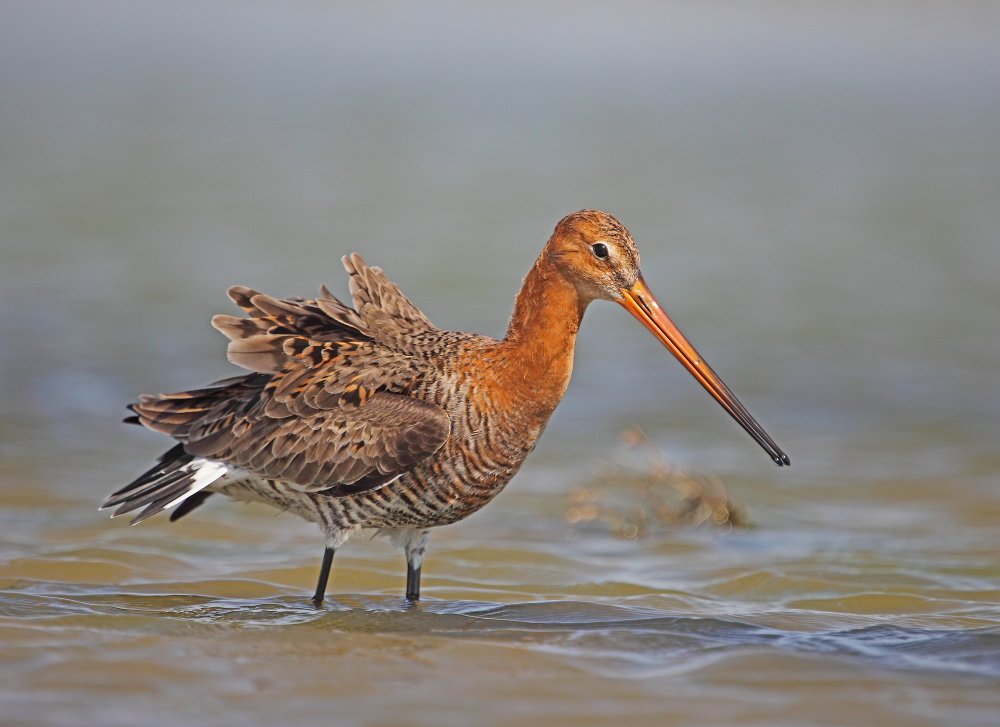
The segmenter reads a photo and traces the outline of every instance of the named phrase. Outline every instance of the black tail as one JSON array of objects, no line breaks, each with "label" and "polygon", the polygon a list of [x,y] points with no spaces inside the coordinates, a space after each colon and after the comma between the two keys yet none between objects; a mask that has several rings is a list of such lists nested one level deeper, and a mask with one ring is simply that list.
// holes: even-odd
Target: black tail
[{"label": "black tail", "polygon": [[[142,508],[146,508],[133,519],[131,524],[135,524],[156,514],[177,501],[196,481],[198,466],[191,466],[196,457],[184,451],[184,444],[178,444],[160,457],[156,465],[129,484],[112,494],[105,500],[100,509],[116,508],[113,517]],[[181,501],[176,511],[172,514],[171,521],[175,521],[201,505],[211,493],[198,489],[189,497]],[[198,464],[205,464],[205,460],[199,458]]]},{"label": "black tail", "polygon": [[169,518],[170,522],[174,522],[191,512],[203,504],[213,493],[204,491],[200,491],[181,502],[171,514]]}]

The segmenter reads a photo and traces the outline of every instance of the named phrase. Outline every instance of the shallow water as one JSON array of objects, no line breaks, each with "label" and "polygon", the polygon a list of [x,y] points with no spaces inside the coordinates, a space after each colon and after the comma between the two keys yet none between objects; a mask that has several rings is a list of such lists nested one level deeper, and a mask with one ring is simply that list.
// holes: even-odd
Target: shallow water
[{"label": "shallow water", "polygon": [[[0,720],[24,725],[471,724],[995,724],[1000,714],[1000,388],[1000,205],[1000,17],[991,4],[882,4],[869,10],[777,3],[671,5],[423,7],[356,5],[23,4],[0,9]],[[573,384],[537,450],[507,491],[477,516],[433,533],[419,606],[404,603],[405,561],[386,541],[354,539],[337,555],[326,606],[308,606],[323,543],[313,527],[263,509],[214,501],[180,523],[109,521],[95,506],[169,445],[161,438],[118,423],[136,393],[185,389],[232,374],[209,316],[232,310],[223,290],[239,282],[279,295],[311,295],[322,282],[345,294],[339,255],[356,250],[386,270],[438,325],[500,335],[518,283],[560,215],[591,205],[616,213],[638,238],[646,280],[694,343],[793,459],[780,471],[643,330],[615,306],[594,304],[583,325]],[[620,498],[629,494],[601,474],[628,459],[618,435],[635,422],[678,466],[714,477],[749,511],[750,529],[645,527],[638,533],[568,516],[582,487]]]}]

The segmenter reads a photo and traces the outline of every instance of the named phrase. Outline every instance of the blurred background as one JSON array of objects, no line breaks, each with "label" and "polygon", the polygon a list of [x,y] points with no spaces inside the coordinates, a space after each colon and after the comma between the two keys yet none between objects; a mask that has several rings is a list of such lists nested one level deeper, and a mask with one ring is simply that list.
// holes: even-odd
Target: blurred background
[{"label": "blurred background", "polygon": [[[405,703],[310,680],[310,697],[282,717],[309,723],[336,696],[345,722],[406,716],[412,723],[469,723],[434,706],[445,696],[413,675],[400,653],[431,651],[424,678],[458,678],[470,709],[490,704],[484,685],[499,681],[539,723],[621,713],[638,723],[824,721],[826,704],[850,705],[860,722],[985,723],[996,714],[1000,651],[1000,538],[1000,6],[992,2],[330,2],[9,2],[0,5],[0,602],[10,644],[2,707],[26,723],[130,723],[129,698],[168,708],[176,685],[219,673],[224,694],[194,688],[181,714],[198,723],[227,724],[266,714],[274,702],[234,701],[276,687],[241,662],[279,658],[289,622],[352,638],[348,672],[410,683]],[[178,525],[152,521],[134,530],[95,511],[101,499],[143,470],[170,442],[119,422],[138,393],[175,392],[234,374],[209,317],[235,311],[224,290],[237,283],[279,296],[312,296],[321,283],[347,298],[341,255],[356,251],[381,268],[441,327],[502,336],[520,281],[561,216],[588,206],[612,212],[640,244],[645,279],[680,327],[793,460],[781,471],[646,332],[617,306],[595,303],[582,326],[573,383],[541,443],[511,487],[480,515],[434,534],[425,579],[427,613],[471,620],[409,622],[398,610],[403,558],[383,543],[348,545],[330,591],[376,595],[317,616],[296,610],[312,584],[321,545],[312,525],[215,502]],[[563,516],[575,493],[620,456],[619,434],[634,423],[680,468],[708,473],[749,509],[752,528],[743,535],[682,530],[623,539],[606,527],[575,528]],[[636,641],[559,631],[498,651],[488,609],[556,604],[551,611],[504,615],[516,630],[603,610],[599,622],[673,617]],[[227,623],[232,632],[211,648],[178,647],[170,624]],[[270,641],[245,643],[260,610],[280,612]],[[427,634],[455,628],[481,637],[429,643]],[[774,629],[780,649],[745,635],[750,626]],[[232,613],[206,610],[238,595],[250,599]],[[747,667],[771,675],[767,686],[744,683]],[[116,712],[100,696],[124,681]],[[409,630],[385,635],[386,609]],[[676,629],[697,634],[695,646],[671,640]],[[517,681],[527,663],[537,665],[532,685]],[[720,632],[708,614],[738,625]],[[895,645],[920,644],[903,659]]]}]

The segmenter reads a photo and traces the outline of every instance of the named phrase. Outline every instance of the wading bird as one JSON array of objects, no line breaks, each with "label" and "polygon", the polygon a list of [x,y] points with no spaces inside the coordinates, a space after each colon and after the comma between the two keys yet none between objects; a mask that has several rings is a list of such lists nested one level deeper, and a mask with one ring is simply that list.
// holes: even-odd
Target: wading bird
[{"label": "wading bird", "polygon": [[273,298],[244,287],[232,287],[228,295],[249,317],[215,316],[212,325],[229,337],[228,360],[252,373],[183,393],[141,397],[127,421],[170,435],[179,442],[149,470],[103,503],[117,515],[141,509],[133,524],[174,506],[171,522],[189,513],[216,492],[237,500],[261,502],[316,522],[325,535],[325,550],[313,603],[322,604],[335,550],[360,529],[378,529],[404,549],[408,565],[406,599],[417,601],[429,528],[457,522],[488,504],[512,478],[534,446],[569,384],[577,333],[587,306],[597,298],[617,302],[639,320],[780,465],[789,465],[787,457],[689,343],[653,297],[640,274],[638,250],[629,232],[611,214],[585,209],[562,219],[524,280],[504,339],[438,329],[377,267],[369,267],[357,253],[342,259],[350,278],[353,309],[336,299],[324,286],[315,300]]}]

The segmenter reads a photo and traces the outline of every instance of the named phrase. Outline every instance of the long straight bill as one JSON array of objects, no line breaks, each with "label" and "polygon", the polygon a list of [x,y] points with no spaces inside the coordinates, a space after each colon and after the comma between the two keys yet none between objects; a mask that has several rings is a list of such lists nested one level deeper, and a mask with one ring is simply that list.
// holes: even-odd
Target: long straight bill
[{"label": "long straight bill", "polygon": [[618,302],[636,318],[662,343],[740,425],[761,445],[778,466],[790,465],[790,459],[776,444],[705,361],[671,320],[653,296],[641,276],[631,289],[622,289],[623,299]]}]

